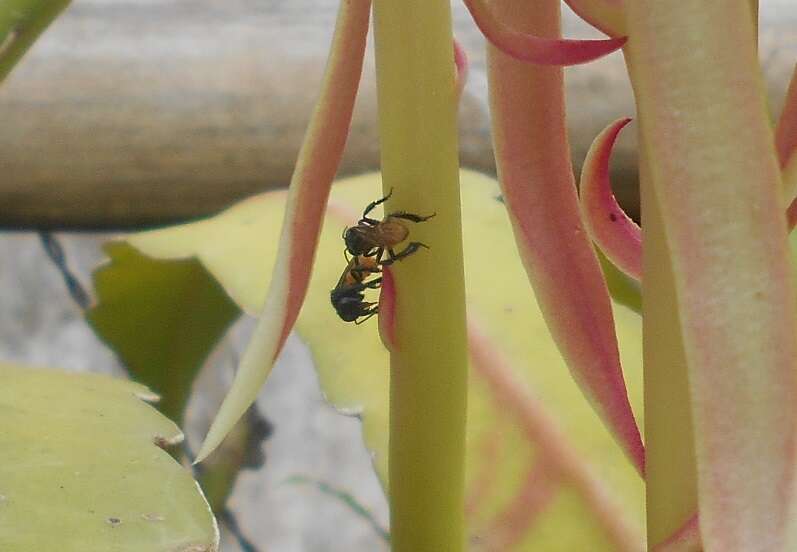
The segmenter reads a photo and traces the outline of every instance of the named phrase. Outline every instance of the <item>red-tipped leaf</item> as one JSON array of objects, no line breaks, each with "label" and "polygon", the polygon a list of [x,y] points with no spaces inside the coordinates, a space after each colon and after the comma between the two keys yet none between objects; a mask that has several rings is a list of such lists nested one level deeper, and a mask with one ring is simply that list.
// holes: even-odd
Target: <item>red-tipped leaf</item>
[{"label": "red-tipped leaf", "polygon": [[604,56],[621,48],[626,41],[625,37],[596,40],[573,40],[557,38],[547,38],[517,31],[504,24],[493,12],[493,7],[482,0],[463,0],[479,29],[492,44],[506,54],[518,60],[543,65],[569,66],[589,62]]},{"label": "red-tipped leaf", "polygon": [[642,276],[642,246],[641,229],[623,210],[618,203],[612,190],[609,175],[609,160],[613,146],[619,133],[632,119],[626,118],[617,120],[606,128],[596,137],[587,154],[582,170],[580,184],[580,203],[587,230],[594,241],[613,264],[629,276],[639,281]]},{"label": "red-tipped leaf", "polygon": [[[576,382],[640,473],[644,473],[644,448],[629,401],[621,367],[609,293],[594,249],[581,219],[566,133],[562,68],[524,64],[490,46],[488,53],[488,71],[494,142],[499,179],[521,257],[549,329]],[[494,9],[515,13],[515,20],[530,31],[549,36],[558,36],[560,25],[559,1],[553,0],[536,1],[520,18],[516,3],[503,0],[493,3]]]},{"label": "red-tipped leaf", "polygon": [[322,222],[331,184],[337,170],[348,134],[354,103],[361,75],[370,15],[370,0],[350,0],[341,2],[332,45],[320,96],[305,136],[290,186],[276,263],[260,319],[241,361],[235,380],[216,417],[197,457],[199,462],[215,449],[256,397],[295,322],[306,293]]}]

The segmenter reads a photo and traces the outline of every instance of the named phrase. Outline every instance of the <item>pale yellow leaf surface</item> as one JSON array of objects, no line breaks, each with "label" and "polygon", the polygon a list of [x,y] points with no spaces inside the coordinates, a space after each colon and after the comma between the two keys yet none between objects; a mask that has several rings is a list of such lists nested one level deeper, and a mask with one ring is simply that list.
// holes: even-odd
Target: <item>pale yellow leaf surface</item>
[{"label": "pale yellow leaf surface", "polygon": [[[519,260],[497,183],[491,178],[471,172],[461,172],[467,288],[469,314],[505,356],[560,429],[570,447],[607,492],[608,499],[621,512],[629,526],[640,533],[644,517],[642,481],[580,393],[548,333]],[[376,321],[357,326],[338,320],[328,297],[345,265],[341,235],[344,226],[354,224],[365,204],[380,196],[379,175],[371,174],[339,181],[333,188],[307,297],[296,330],[312,350],[324,395],[339,410],[361,414],[365,444],[373,454],[375,467],[382,481],[386,481],[388,409],[388,355],[378,338]],[[161,259],[182,258],[195,255],[244,310],[257,313],[264,299],[276,249],[285,197],[284,192],[271,192],[244,201],[212,219],[177,227],[138,234],[127,240],[143,254]],[[517,494],[519,486],[540,454],[519,429],[517,421],[492,395],[482,377],[472,373],[468,417],[468,492],[477,499],[469,516],[472,534],[488,541],[496,520]],[[584,499],[584,488],[563,479],[537,518],[522,521],[521,539],[513,550],[617,550],[590,501]],[[632,404],[641,423],[641,326],[639,317],[625,307],[615,306],[617,329]],[[485,454],[485,442],[491,438],[498,443],[490,454]]]}]

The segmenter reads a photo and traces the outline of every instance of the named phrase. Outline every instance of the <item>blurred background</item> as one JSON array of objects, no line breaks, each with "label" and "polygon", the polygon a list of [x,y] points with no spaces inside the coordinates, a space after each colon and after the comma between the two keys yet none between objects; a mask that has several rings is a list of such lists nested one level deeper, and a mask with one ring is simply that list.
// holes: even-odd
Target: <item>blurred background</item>
[{"label": "blurred background", "polygon": [[[103,260],[100,244],[118,233],[189,220],[217,212],[242,197],[287,185],[320,80],[338,4],[329,0],[75,0],[0,87],[0,336],[0,358],[9,361],[123,375],[124,369],[84,322],[78,288],[85,288],[91,302],[90,273]],[[342,502],[312,485],[286,482],[298,474],[349,492],[386,527],[388,507],[360,438],[358,420],[337,414],[322,400],[308,350],[293,336],[258,401],[258,410],[273,429],[260,446],[266,458],[241,474],[229,505],[243,535],[260,550],[297,551],[387,550],[378,532]],[[587,66],[566,69],[569,121],[576,172],[594,136],[613,119],[634,114],[633,102],[621,55],[616,54]],[[494,173],[489,130],[483,39],[460,2],[453,2],[455,29],[472,62],[460,112],[462,165]],[[761,57],[774,114],[778,113],[797,54],[797,9],[786,0],[766,0],[761,3]],[[189,445],[195,449],[231,379],[237,356],[251,328],[251,319],[239,322],[204,369],[188,414]],[[379,168],[373,57],[370,51],[341,176]],[[638,214],[634,131],[626,132],[614,153],[612,175],[618,196],[632,216]],[[565,9],[564,32],[569,37],[599,36]],[[226,533],[223,550],[239,550],[237,541]],[[73,298],[64,271],[71,275]]]}]

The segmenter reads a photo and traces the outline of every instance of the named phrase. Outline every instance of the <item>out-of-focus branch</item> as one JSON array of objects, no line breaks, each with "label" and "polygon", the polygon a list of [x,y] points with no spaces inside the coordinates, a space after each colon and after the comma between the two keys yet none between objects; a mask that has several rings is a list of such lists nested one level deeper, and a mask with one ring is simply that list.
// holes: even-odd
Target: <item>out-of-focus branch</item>
[{"label": "out-of-focus branch", "polygon": [[[85,0],[70,7],[37,43],[0,88],[0,168],[0,227],[112,228],[164,223],[209,214],[259,190],[287,186],[320,81],[337,4],[328,0],[272,0],[268,10],[253,10],[251,1],[219,3],[214,0],[144,3]],[[621,56],[567,69],[568,124],[577,174],[591,141],[611,120],[634,115],[633,99]],[[471,59],[471,77],[463,94],[460,112],[460,144],[463,166],[494,173],[486,107],[483,38],[460,3],[454,3],[455,32]],[[760,57],[765,63],[772,113],[779,113],[797,53],[791,30],[797,23],[797,8],[786,0],[761,2]],[[378,169],[375,93],[372,68],[366,68],[340,176]],[[620,202],[632,218],[638,216],[636,145],[630,132],[614,148],[611,178]],[[575,38],[595,37],[572,14],[564,16],[564,33]],[[63,0],[38,0],[37,4],[64,4]]]}]

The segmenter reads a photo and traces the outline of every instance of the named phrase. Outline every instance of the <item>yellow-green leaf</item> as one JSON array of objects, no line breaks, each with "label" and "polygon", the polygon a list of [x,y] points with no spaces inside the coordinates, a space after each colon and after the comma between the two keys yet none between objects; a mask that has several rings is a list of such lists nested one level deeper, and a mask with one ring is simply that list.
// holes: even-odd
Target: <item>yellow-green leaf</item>
[{"label": "yellow-green leaf", "polygon": [[58,551],[63,552],[107,551],[120,552],[215,552],[218,545],[217,527],[206,502],[189,472],[178,464],[158,444],[177,443],[183,438],[178,428],[140,398],[155,398],[148,389],[138,384],[97,375],[77,374],[0,364],[0,410],[2,417],[0,442],[0,550],[18,552]]},{"label": "yellow-green leaf", "polygon": [[[495,393],[493,384],[477,372],[472,373],[469,393],[467,479],[472,505],[468,515],[470,533],[486,543],[500,531],[516,532],[513,550],[640,550],[642,546],[643,486],[641,479],[579,391],[552,341],[524,275],[496,181],[466,170],[461,173],[467,286],[469,313],[492,345],[503,351],[514,376],[545,414],[536,420],[538,431],[552,431],[555,439],[543,441],[529,433],[527,425]],[[388,429],[388,356],[379,339],[376,321],[359,326],[342,322],[330,304],[329,293],[345,267],[341,229],[355,220],[366,203],[380,196],[379,175],[370,174],[342,181],[334,185],[306,300],[298,320],[297,331],[312,350],[321,385],[328,400],[340,410],[361,415],[364,439],[382,481],[386,481]],[[210,220],[131,236],[127,242],[137,250],[137,261],[179,259],[194,255],[244,310],[257,313],[263,301],[274,261],[285,192],[272,192],[248,199]],[[615,306],[615,318],[631,400],[641,419],[641,325],[638,315],[623,306]],[[538,515],[509,522],[511,509],[537,463],[544,458],[552,467],[543,472],[553,491]],[[498,443],[489,454],[484,451],[491,438]],[[565,466],[561,458],[570,458],[574,464]]]},{"label": "yellow-green leaf", "polygon": [[123,242],[111,242],[104,247],[111,261],[94,273],[95,288],[100,301],[86,313],[88,321],[98,335],[116,351],[134,379],[153,389],[161,398],[157,408],[180,425],[196,373],[214,345],[241,312],[195,258],[165,262],[141,257],[133,247]]}]

